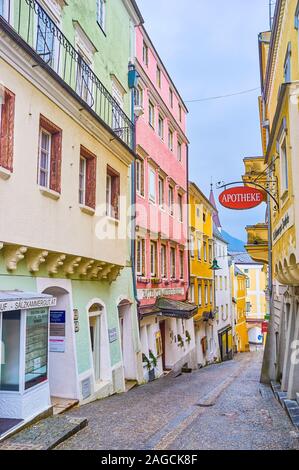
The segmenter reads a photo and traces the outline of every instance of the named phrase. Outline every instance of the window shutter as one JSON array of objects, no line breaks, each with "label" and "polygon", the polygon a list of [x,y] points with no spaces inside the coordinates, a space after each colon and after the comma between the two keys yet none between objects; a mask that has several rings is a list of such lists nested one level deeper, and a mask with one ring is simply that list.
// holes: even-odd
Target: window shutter
[{"label": "window shutter", "polygon": [[96,157],[91,157],[93,158],[88,158],[86,164],[86,205],[94,210],[96,206]]},{"label": "window shutter", "polygon": [[4,95],[4,102],[1,107],[1,111],[2,113],[1,117],[0,142],[0,166],[10,171],[14,170],[13,169],[13,155],[14,133],[14,127],[15,105],[15,95],[11,92],[5,88]]},{"label": "window shutter", "polygon": [[61,167],[62,145],[62,132],[57,132],[54,134],[52,134],[51,152],[50,169],[50,189],[59,193],[61,192]]}]

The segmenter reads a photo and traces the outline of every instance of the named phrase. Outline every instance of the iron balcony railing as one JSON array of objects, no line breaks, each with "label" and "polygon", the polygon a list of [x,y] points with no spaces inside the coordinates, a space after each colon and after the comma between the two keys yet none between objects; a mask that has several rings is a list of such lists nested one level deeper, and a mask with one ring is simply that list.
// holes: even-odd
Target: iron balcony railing
[{"label": "iron balcony railing", "polygon": [[14,30],[38,56],[41,60],[41,64],[46,68],[50,68],[54,75],[76,95],[84,105],[98,117],[120,139],[132,150],[134,145],[134,125],[118,103],[107,90],[92,70],[88,61],[81,53],[77,51],[41,6],[36,0],[0,0],[0,18],[6,21],[1,24],[9,24]]}]

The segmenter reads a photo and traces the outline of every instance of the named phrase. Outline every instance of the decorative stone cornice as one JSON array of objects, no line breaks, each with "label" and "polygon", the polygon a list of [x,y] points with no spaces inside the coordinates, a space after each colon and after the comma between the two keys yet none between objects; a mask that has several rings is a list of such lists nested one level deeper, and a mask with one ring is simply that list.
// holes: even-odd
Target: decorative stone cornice
[{"label": "decorative stone cornice", "polygon": [[75,270],[77,269],[80,264],[82,258],[80,257],[72,257],[71,259],[67,260],[64,264],[64,271],[66,275],[70,275],[74,274]]},{"label": "decorative stone cornice", "polygon": [[77,273],[81,276],[86,276],[88,272],[92,267],[95,262],[95,260],[91,259],[84,259],[80,264],[77,270]]},{"label": "decorative stone cornice", "polygon": [[60,267],[63,266],[66,256],[65,254],[55,253],[50,255],[49,256],[47,262],[47,268],[49,275],[52,275],[57,274]]},{"label": "decorative stone cornice", "polygon": [[28,269],[31,273],[35,273],[39,271],[40,267],[41,264],[45,262],[49,252],[44,250],[31,250],[27,253],[26,260]]},{"label": "decorative stone cornice", "polygon": [[18,245],[8,245],[4,247],[4,257],[6,265],[7,270],[10,271],[15,271],[17,268],[18,263],[23,260],[28,249],[27,247]]}]

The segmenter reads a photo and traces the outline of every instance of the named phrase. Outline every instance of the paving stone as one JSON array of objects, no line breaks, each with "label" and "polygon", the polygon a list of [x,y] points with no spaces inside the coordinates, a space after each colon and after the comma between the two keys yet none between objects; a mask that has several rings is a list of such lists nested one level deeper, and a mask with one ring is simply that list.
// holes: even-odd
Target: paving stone
[{"label": "paving stone", "polygon": [[86,418],[78,418],[70,416],[55,416],[42,420],[36,424],[32,425],[9,438],[3,441],[0,445],[0,451],[5,450],[49,450],[54,448],[65,440],[69,438],[87,426],[88,422]]},{"label": "paving stone", "polygon": [[[276,400],[270,388],[259,383],[262,354],[254,352],[238,355],[233,360],[226,363],[208,366],[192,373],[174,378],[171,374],[152,383],[137,387],[125,394],[113,396],[81,407],[68,412],[68,416],[87,416],[90,425],[58,446],[57,449],[79,449],[125,450],[138,449],[199,450],[212,449],[237,450],[256,449],[285,450],[299,448],[298,434],[284,410]],[[214,396],[216,390],[222,390],[214,401],[214,406],[208,407],[195,406]],[[223,386],[228,378],[232,379],[229,385]]]}]

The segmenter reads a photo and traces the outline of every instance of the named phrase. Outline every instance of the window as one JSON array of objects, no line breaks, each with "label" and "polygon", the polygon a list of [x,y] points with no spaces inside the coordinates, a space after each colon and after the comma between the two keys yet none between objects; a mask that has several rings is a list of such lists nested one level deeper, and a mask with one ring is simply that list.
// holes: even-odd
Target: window
[{"label": "window", "polygon": [[248,315],[251,311],[251,303],[250,302],[246,302],[246,312]]},{"label": "window", "polygon": [[205,297],[205,305],[208,305],[208,285],[206,282],[204,287]]},{"label": "window", "polygon": [[155,126],[155,111],[153,103],[150,100],[149,102],[149,123],[152,128],[156,127]]},{"label": "window", "polygon": [[286,137],[285,135],[280,145],[279,150],[281,169],[281,184],[282,194],[286,191],[287,191],[289,186],[288,181],[288,160],[286,142]]},{"label": "window", "polygon": [[215,289],[218,290],[218,277],[219,276],[215,275]]},{"label": "window", "polygon": [[136,86],[138,87],[134,89],[134,98],[135,106],[143,107],[143,90],[140,86]]},{"label": "window", "polygon": [[88,64],[88,60],[79,49],[78,54],[77,70],[76,81],[76,92],[88,105],[93,106],[93,83],[91,79],[92,73],[90,66]]},{"label": "window", "polygon": [[35,309],[26,311],[26,339],[25,362],[25,390],[29,389],[38,384],[44,382],[47,378],[48,350],[48,313],[47,309]]},{"label": "window", "polygon": [[123,112],[122,114],[124,103],[124,94],[122,89],[120,85],[114,76],[112,79],[112,95],[114,99],[114,102],[112,102],[112,127],[120,137],[123,132],[124,124]]},{"label": "window", "polygon": [[137,253],[136,258],[136,265],[137,263],[136,269],[137,275],[142,276],[145,274],[145,240],[143,239],[138,238],[136,244],[136,249]]},{"label": "window", "polygon": [[221,276],[219,277],[220,283],[220,290],[223,290],[223,277]]},{"label": "window", "polygon": [[161,272],[161,276],[162,278],[166,278],[167,276],[167,264],[166,251],[166,247],[165,245],[161,245],[160,258],[160,264],[161,264],[160,268]]},{"label": "window", "polygon": [[169,92],[169,102],[172,109],[173,107],[173,91],[170,87]]},{"label": "window", "polygon": [[168,147],[170,151],[173,151],[173,140],[174,134],[172,130],[170,129],[169,128],[168,135]]},{"label": "window", "polygon": [[164,206],[164,180],[160,175],[159,178],[159,182],[158,180],[159,188],[159,205],[162,209]]},{"label": "window", "polygon": [[202,283],[200,282],[198,282],[198,306],[201,306],[202,304]]},{"label": "window", "polygon": [[246,279],[246,288],[248,288],[249,290],[250,286],[250,279],[248,276]]},{"label": "window", "polygon": [[11,172],[13,171],[13,156],[14,134],[14,124],[15,102],[15,95],[7,89],[5,87],[2,95],[0,95],[0,167],[1,167]]},{"label": "window", "polygon": [[156,75],[156,82],[158,87],[161,88],[161,68],[160,70],[159,66],[157,66]]},{"label": "window", "polygon": [[225,290],[229,289],[228,288],[228,280],[226,275],[225,277]]},{"label": "window", "polygon": [[183,196],[179,194],[178,196],[178,200],[179,216],[179,221],[182,222],[183,222]]},{"label": "window", "polygon": [[162,116],[160,115],[159,114],[158,127],[158,134],[161,139],[164,140],[164,120]]},{"label": "window", "polygon": [[153,277],[157,276],[157,246],[156,242],[151,242],[150,245],[150,258],[151,276]]},{"label": "window", "polygon": [[40,116],[39,155],[38,184],[43,187],[50,189],[56,192],[60,193],[61,189],[61,175],[62,131],[56,126],[43,116]]},{"label": "window", "polygon": [[213,284],[211,281],[209,285],[210,287],[210,304],[213,304]]},{"label": "window", "polygon": [[203,246],[204,256],[204,260],[206,263],[207,259],[207,244],[204,240]]},{"label": "window", "polygon": [[227,303],[226,305],[226,315],[224,319],[223,317],[223,321],[226,321],[228,319],[229,313],[229,307]]},{"label": "window", "polygon": [[136,161],[135,166],[136,164],[136,190],[138,194],[144,196],[144,161],[141,159],[137,158]]},{"label": "window", "polygon": [[190,239],[190,255],[193,259],[194,257],[194,238],[193,234],[190,234],[189,241]]},{"label": "window", "polygon": [[212,263],[213,253],[213,248],[211,243],[209,243],[209,262]]},{"label": "window", "polygon": [[194,303],[195,303],[195,293],[194,284],[191,284],[190,286],[189,297],[191,302]]},{"label": "window", "polygon": [[155,203],[156,201],[156,173],[154,169],[150,169],[149,172],[149,199],[153,202]]},{"label": "window", "polygon": [[144,40],[143,42],[143,61],[146,66],[148,66],[148,47]]},{"label": "window", "polygon": [[58,44],[57,39],[55,34],[56,30],[56,25],[52,20],[38,4],[37,9],[38,14],[37,25],[36,51],[39,55],[47,64],[53,68],[55,67],[56,60],[56,52]]},{"label": "window", "polygon": [[106,0],[97,0],[97,21],[102,30],[105,31],[106,15]]},{"label": "window", "polygon": [[178,141],[177,152],[177,157],[179,162],[183,161],[182,160],[182,146],[181,142]]},{"label": "window", "polygon": [[119,219],[119,208],[120,186],[120,175],[113,169],[109,166],[107,166],[106,183],[106,212],[107,216],[111,217],[114,219]]},{"label": "window", "polygon": [[178,105],[179,115],[179,121],[182,122],[182,107],[179,103]]},{"label": "window", "polygon": [[4,17],[8,22],[9,19],[9,4],[8,0],[0,0],[0,16]]},{"label": "window", "polygon": [[287,83],[291,82],[291,43],[289,42],[286,55],[284,66],[284,81]]},{"label": "window", "polygon": [[169,209],[170,215],[174,216],[174,188],[171,186],[169,186],[168,195],[168,199],[169,199],[168,203],[169,205]]},{"label": "window", "polygon": [[174,279],[176,278],[176,251],[174,247],[171,247],[170,252],[170,270],[171,278]]},{"label": "window", "polygon": [[197,239],[197,258],[200,262],[201,258],[201,240],[199,239]]},{"label": "window", "polygon": [[200,209],[199,205],[197,205],[196,210],[196,215],[199,219],[200,217]]},{"label": "window", "polygon": [[205,224],[206,220],[206,214],[204,211],[203,216],[203,221]]},{"label": "window", "polygon": [[180,260],[179,258],[180,262],[180,279],[184,279],[184,251],[182,250],[180,250]]},{"label": "window", "polygon": [[81,145],[80,157],[79,174],[79,204],[95,209],[96,205],[96,156],[90,152]]},{"label": "window", "polygon": [[4,345],[5,357],[3,361],[0,361],[0,390],[5,391],[19,391],[19,379],[20,357],[20,343],[21,321],[21,315],[20,311],[11,311],[2,313],[2,329],[0,345]]}]

